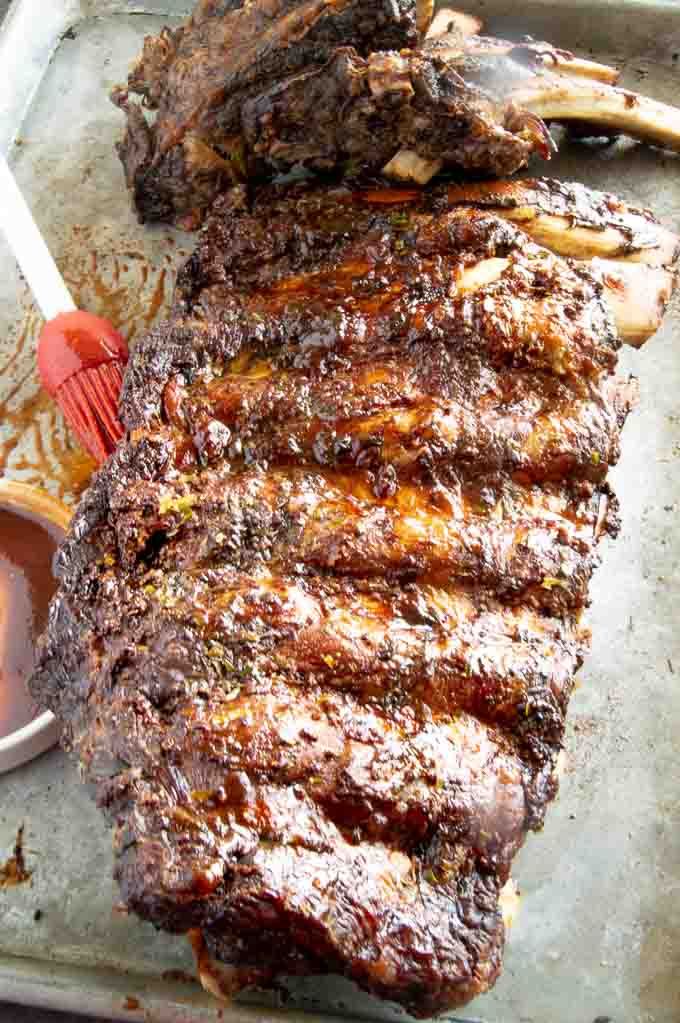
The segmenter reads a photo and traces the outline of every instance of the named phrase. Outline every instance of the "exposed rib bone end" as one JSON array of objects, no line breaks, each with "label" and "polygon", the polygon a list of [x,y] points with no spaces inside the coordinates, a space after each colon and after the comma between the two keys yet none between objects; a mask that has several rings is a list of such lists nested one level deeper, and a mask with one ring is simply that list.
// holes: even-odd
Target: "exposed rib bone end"
[{"label": "exposed rib bone end", "polygon": [[[621,341],[634,347],[640,347],[655,334],[661,325],[665,311],[677,283],[676,271],[660,267],[652,267],[637,263],[628,263],[596,258],[579,260],[595,271],[600,277],[604,285],[607,302],[615,321],[617,332]],[[455,282],[457,293],[472,293],[498,280],[509,266],[509,260],[500,258],[488,258],[464,269]]]},{"label": "exposed rib bone end", "polygon": [[551,73],[546,71],[537,75],[531,85],[516,91],[514,101],[547,121],[577,121],[599,126],[608,134],[626,134],[639,140],[680,152],[680,111],[676,108],[626,90],[615,88],[597,81],[579,80],[560,73]]},{"label": "exposed rib bone end", "polygon": [[493,257],[478,262],[460,272],[456,281],[456,288],[459,293],[473,292],[499,279],[510,264],[509,259]]},{"label": "exposed rib bone end", "polygon": [[526,179],[522,180],[483,182],[449,186],[448,201],[453,205],[470,205],[484,208],[516,224],[536,242],[563,256],[584,259],[598,257],[654,266],[672,266],[680,255],[680,237],[656,222],[652,216],[642,211],[631,209],[615,197],[590,191],[578,186]]},{"label": "exposed rib bone end", "polygon": [[580,259],[597,257],[617,259],[622,262],[643,263],[652,266],[667,266],[676,259],[678,238],[666,229],[658,228],[658,242],[653,246],[631,251],[628,237],[620,229],[609,227],[601,230],[573,224],[565,217],[542,214],[520,207],[511,211],[505,211],[506,218],[515,222],[538,243],[561,255]]},{"label": "exposed rib bone end", "polygon": [[[436,14],[426,38],[439,40],[438,53],[445,53],[449,46],[449,57],[456,58],[462,41],[465,51],[472,56],[492,58],[510,57],[513,64],[509,69],[511,74],[517,71],[517,59],[520,67],[525,66],[526,57],[550,71],[557,71],[576,80],[583,79],[614,85],[619,81],[620,73],[615,67],[577,57],[566,51],[557,49],[548,43],[535,42],[518,45],[509,41],[478,35],[482,23],[472,17],[443,9]],[[519,53],[524,54],[524,59],[519,59]],[[448,34],[452,37],[450,41],[445,39]]]},{"label": "exposed rib bone end", "polygon": [[620,71],[615,68],[595,62],[575,57],[565,57],[558,53],[553,62],[553,66],[566,75],[600,82],[612,86],[616,85],[620,77]]},{"label": "exposed rib bone end", "polygon": [[677,273],[666,269],[645,267],[634,264],[624,264],[607,260],[593,259],[590,266],[602,273],[609,305],[613,313],[621,340],[635,347],[640,347],[660,329],[665,310],[677,283]]},{"label": "exposed rib bone end", "polygon": [[443,165],[443,160],[428,160],[421,157],[414,150],[401,150],[383,167],[383,174],[395,180],[406,182],[414,182],[421,185],[427,184],[439,171]]}]

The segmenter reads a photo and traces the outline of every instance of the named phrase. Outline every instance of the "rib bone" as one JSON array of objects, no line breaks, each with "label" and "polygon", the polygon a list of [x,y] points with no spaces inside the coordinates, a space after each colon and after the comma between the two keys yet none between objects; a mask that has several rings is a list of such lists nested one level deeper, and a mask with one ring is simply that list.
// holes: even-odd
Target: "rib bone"
[{"label": "rib bone", "polygon": [[587,79],[613,85],[619,81],[620,73],[616,68],[582,58],[577,57],[569,51],[558,49],[547,43],[534,42],[520,45],[507,41],[479,35],[474,32],[472,20],[463,15],[453,16],[454,12],[449,12],[451,27],[448,33],[437,34],[434,30],[436,19],[427,35],[430,38],[440,38],[440,46],[447,48],[453,59],[459,56],[461,48],[458,39],[464,41],[463,49],[466,54],[479,57],[508,58],[512,60],[529,58],[549,70],[557,70],[578,79]]},{"label": "rib bone", "polygon": [[443,165],[443,160],[428,160],[421,157],[413,150],[402,149],[383,167],[383,174],[395,180],[406,182],[413,182],[420,185],[425,185],[440,171]]},{"label": "rib bone", "polygon": [[[662,266],[593,257],[578,260],[584,265],[592,267],[601,273],[608,304],[613,314],[620,340],[634,347],[639,347],[659,329],[667,305],[673,293],[677,273]],[[574,256],[587,254],[588,244],[598,237],[592,230],[568,226],[567,218],[552,218],[544,216],[536,232],[528,231],[536,241],[559,254]],[[465,271],[457,282],[461,291],[473,291],[500,278],[509,265],[509,260],[496,258],[481,261]],[[554,226],[562,227],[551,234],[549,229]],[[535,225],[535,219],[527,221],[529,228]],[[522,229],[527,230],[527,223],[520,221]]]},{"label": "rib bone", "polygon": [[525,91],[521,90],[513,97],[517,103],[544,120],[586,122],[600,127],[608,133],[627,134],[636,139],[680,152],[680,113],[678,109],[627,90],[612,87],[601,82],[584,80],[577,82],[567,75],[547,73]]},{"label": "rib bone", "polygon": [[[520,133],[527,114],[545,121],[561,121],[585,124],[593,131],[600,129],[607,134],[628,134],[634,138],[680,152],[680,110],[626,90],[615,88],[620,73],[612,67],[579,58],[545,44],[533,43],[518,47],[509,42],[472,35],[463,36],[456,30],[446,37],[431,30],[428,35],[437,57],[449,61],[456,74],[466,74],[458,69],[466,57],[482,62],[484,70],[476,75],[479,84],[497,97],[498,101],[517,111],[515,126]],[[425,168],[418,178],[402,171],[415,161],[412,153],[398,152],[383,170],[385,174],[398,180],[414,180],[423,185],[431,178],[424,179]],[[549,159],[549,150],[540,154]]]},{"label": "rib bone", "polygon": [[536,242],[563,256],[584,259],[598,257],[653,266],[671,266],[680,254],[680,241],[677,235],[658,223],[649,212],[628,207],[617,197],[586,189],[578,185],[561,183],[548,179],[536,180],[521,180],[469,183],[448,187],[449,203],[483,207],[516,224]]},{"label": "rib bone", "polygon": [[[592,267],[601,272],[608,304],[614,317],[619,337],[625,343],[638,348],[659,329],[667,305],[673,293],[676,277],[675,272],[659,267],[653,267],[632,263],[627,264],[595,257],[578,261],[584,265]],[[510,264],[508,260],[495,258],[481,261],[465,271],[458,280],[458,287],[461,292],[473,292],[499,279]],[[568,233],[557,237],[562,240],[570,238]],[[546,247],[559,251],[545,242]],[[575,243],[571,248],[577,248]]]},{"label": "rib bone", "polygon": [[[464,203],[472,209],[487,208],[496,215],[515,223],[537,243],[560,255],[575,258],[601,273],[609,306],[614,316],[619,336],[625,343],[638,347],[659,329],[665,308],[674,290],[676,273],[668,268],[677,260],[679,237],[657,223],[648,211],[632,209],[616,197],[557,182],[528,180],[451,186],[448,193],[449,202],[457,206]],[[482,261],[465,272],[473,283],[477,275],[488,276],[501,271],[498,259]]]},{"label": "rib bone", "polygon": [[602,272],[608,302],[614,316],[621,341],[638,348],[659,329],[666,306],[674,290],[676,273],[663,268],[652,268],[634,264],[625,264],[595,258],[590,264]]},{"label": "rib bone", "polygon": [[615,85],[620,77],[620,73],[617,69],[595,62],[571,56],[565,57],[558,54],[553,62],[555,67],[573,77],[583,78],[601,82],[611,85]]}]

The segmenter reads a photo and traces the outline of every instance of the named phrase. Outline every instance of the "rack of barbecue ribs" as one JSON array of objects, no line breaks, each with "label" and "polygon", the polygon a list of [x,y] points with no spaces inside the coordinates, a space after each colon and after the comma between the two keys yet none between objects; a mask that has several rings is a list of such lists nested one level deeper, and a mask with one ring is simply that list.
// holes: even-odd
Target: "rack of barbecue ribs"
[{"label": "rack of barbecue ribs", "polygon": [[[567,122],[601,135],[623,134],[680,152],[680,110],[616,87],[617,71],[541,42],[513,43],[478,35],[482,24],[475,18],[441,10],[433,20],[431,6],[401,0],[257,0],[243,5],[203,0],[183,27],[146,39],[143,52],[125,87],[114,90],[113,99],[127,114],[127,131],[118,149],[140,220],[168,220],[189,228],[198,226],[215,195],[236,181],[300,167],[322,172],[332,170],[351,177],[366,172],[424,184],[445,167],[496,175],[510,174],[525,166],[533,153],[548,159],[555,145],[545,122]],[[146,119],[144,107],[155,112],[153,123]]]},{"label": "rack of barbecue ribs", "polygon": [[159,927],[192,935],[204,984],[226,996],[251,985],[274,985],[285,975],[336,972],[423,1018],[458,1006],[490,987],[500,972],[504,937],[502,893],[526,833],[540,827],[557,787],[556,768],[570,692],[590,638],[581,620],[601,538],[617,531],[617,503],[606,481],[637,389],[614,372],[622,339],[639,345],[656,331],[672,291],[679,240],[648,213],[579,186],[545,180],[407,190],[291,187],[235,188],[219,199],[178,282],[172,315],[133,352],[121,400],[126,439],[96,476],[78,507],[58,564],[59,585],[31,687],[36,700],[54,711],[114,831],[115,871],[127,906]]}]

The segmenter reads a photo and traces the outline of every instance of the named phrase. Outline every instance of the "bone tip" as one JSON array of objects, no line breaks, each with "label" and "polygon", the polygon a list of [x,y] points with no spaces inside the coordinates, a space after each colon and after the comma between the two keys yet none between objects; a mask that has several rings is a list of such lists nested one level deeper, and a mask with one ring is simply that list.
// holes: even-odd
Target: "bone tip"
[{"label": "bone tip", "polygon": [[400,150],[383,168],[384,175],[393,179],[405,182],[411,182],[423,185],[427,184],[441,169],[443,165],[443,160],[428,160],[420,156],[417,152],[410,150]]}]

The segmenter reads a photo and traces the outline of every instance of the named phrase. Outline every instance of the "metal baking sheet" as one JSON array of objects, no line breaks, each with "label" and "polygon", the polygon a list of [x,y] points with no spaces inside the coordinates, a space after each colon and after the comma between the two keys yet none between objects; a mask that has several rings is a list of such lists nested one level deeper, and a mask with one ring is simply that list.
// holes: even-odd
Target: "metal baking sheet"
[{"label": "metal baking sheet", "polygon": [[[642,404],[625,427],[623,459],[611,476],[622,503],[623,529],[617,545],[606,544],[593,588],[593,647],[572,702],[566,772],[543,834],[529,838],[514,870],[522,895],[521,912],[508,941],[504,974],[492,993],[473,1002],[458,1018],[489,1023],[678,1023],[680,1012],[680,636],[676,622],[680,597],[680,306],[677,298],[660,334],[639,353],[625,352],[621,368],[640,377]],[[79,302],[114,319],[133,340],[164,312],[176,266],[191,241],[165,228],[141,229],[131,212],[113,147],[122,119],[105,98],[110,87],[123,78],[145,35],[187,10],[188,3],[111,0],[15,0],[0,41],[0,144],[10,151],[16,174]],[[218,1008],[184,975],[193,969],[186,944],[116,911],[109,833],[72,765],[56,751],[0,780],[0,860],[10,853],[18,826],[24,822],[31,883],[0,892],[0,998],[127,1019],[194,1021],[218,1018]],[[680,5],[677,1],[531,0],[520,5],[491,0],[456,4],[482,14],[497,34],[531,34],[624,67],[624,83],[670,103],[680,100]],[[90,469],[37,385],[32,356],[39,320],[8,252],[0,246],[0,472],[45,486],[69,501],[82,488]],[[629,142],[597,147],[565,142],[559,160],[536,170],[614,190],[633,202],[649,205],[672,227],[680,228],[680,159]],[[343,1016],[397,1020],[402,1014],[363,995],[341,979],[323,978],[296,982],[289,995],[255,995],[220,1011],[226,1021]]]}]

